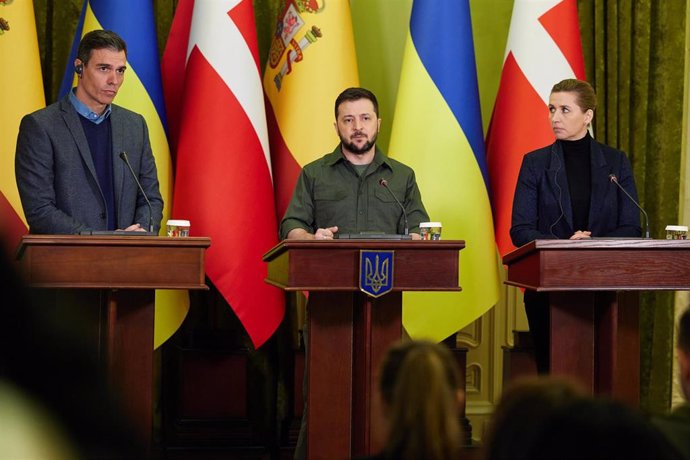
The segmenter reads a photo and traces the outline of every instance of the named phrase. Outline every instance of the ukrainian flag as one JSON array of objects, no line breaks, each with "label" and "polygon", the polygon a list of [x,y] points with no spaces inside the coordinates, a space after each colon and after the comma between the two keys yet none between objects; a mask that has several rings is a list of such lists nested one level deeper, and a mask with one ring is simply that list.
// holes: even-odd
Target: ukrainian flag
[{"label": "ukrainian flag", "polygon": [[415,170],[424,203],[432,221],[441,221],[443,225],[442,238],[466,240],[466,248],[460,252],[460,282],[462,293],[404,293],[403,324],[412,338],[443,340],[478,318],[498,301],[500,290],[499,263],[493,233],[493,223],[488,191],[487,175],[469,4],[469,0],[415,0],[412,9],[409,34],[405,46],[390,146],[389,155],[409,165]]},{"label": "ukrainian flag", "polygon": [[[163,223],[169,218],[172,202],[172,185],[173,171],[166,131],[166,124],[157,41],[152,2],[125,2],[114,0],[86,0],[83,7],[60,91],[63,96],[75,84],[74,63],[79,42],[85,33],[97,29],[112,30],[121,36],[127,44],[127,70],[124,82],[118,93],[114,103],[144,116],[148,126],[151,145],[156,162],[161,194],[164,200]],[[186,316],[189,306],[187,291],[165,291],[157,290],[156,295],[156,303],[154,348],[158,347],[177,330]]]}]

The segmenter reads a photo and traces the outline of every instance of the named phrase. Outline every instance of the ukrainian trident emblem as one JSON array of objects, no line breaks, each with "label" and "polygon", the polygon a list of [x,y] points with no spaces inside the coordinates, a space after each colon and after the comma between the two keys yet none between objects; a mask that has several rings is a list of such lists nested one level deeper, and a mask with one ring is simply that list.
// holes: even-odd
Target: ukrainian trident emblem
[{"label": "ukrainian trident emblem", "polygon": [[360,289],[371,297],[379,297],[391,291],[393,287],[393,261],[394,251],[374,251],[360,250]]}]

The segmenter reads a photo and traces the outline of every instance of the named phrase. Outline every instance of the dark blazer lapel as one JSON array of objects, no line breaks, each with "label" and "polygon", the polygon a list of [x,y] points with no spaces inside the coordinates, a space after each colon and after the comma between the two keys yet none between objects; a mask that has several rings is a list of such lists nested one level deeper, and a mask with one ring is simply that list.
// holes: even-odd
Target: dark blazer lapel
[{"label": "dark blazer lapel", "polygon": [[591,177],[591,185],[590,210],[589,216],[590,228],[593,222],[600,221],[600,217],[596,217],[602,215],[604,204],[608,189],[614,185],[610,183],[608,176],[611,172],[610,167],[606,160],[599,144],[592,138],[590,151]]},{"label": "dark blazer lapel", "polygon": [[80,116],[69,101],[69,96],[65,96],[60,102],[60,108],[67,127],[73,137],[83,161],[86,165],[96,184],[99,184],[96,173],[95,167],[86,136],[80,121],[79,116]]},{"label": "dark blazer lapel", "polygon": [[572,207],[571,202],[565,169],[565,162],[562,150],[558,142],[554,142],[551,148],[550,163],[547,172],[547,180],[556,201],[560,200],[560,205],[567,223],[571,230],[573,226]]},{"label": "dark blazer lapel", "polygon": [[115,205],[119,216],[121,214],[120,206],[124,185],[125,174],[130,174],[125,172],[126,165],[120,157],[120,153],[125,151],[124,140],[124,136],[125,132],[123,120],[117,106],[112,105],[112,111],[110,116],[112,133],[113,175],[114,185]]}]

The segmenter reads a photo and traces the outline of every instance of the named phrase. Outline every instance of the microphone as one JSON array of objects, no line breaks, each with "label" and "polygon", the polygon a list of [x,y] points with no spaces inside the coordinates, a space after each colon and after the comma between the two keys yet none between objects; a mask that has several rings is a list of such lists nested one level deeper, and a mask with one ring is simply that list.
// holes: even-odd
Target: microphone
[{"label": "microphone", "polygon": [[404,207],[389,187],[387,181],[383,178],[379,178],[379,184],[384,187],[388,191],[395,201],[400,207],[402,211],[404,220],[404,235],[409,235],[409,230],[408,219],[406,211]]},{"label": "microphone", "polygon": [[150,202],[133,169],[128,159],[126,152],[122,151],[119,155],[121,159],[125,162],[133,178],[137,185],[139,190],[142,194],[147,204],[149,211],[149,227],[148,231],[151,233],[154,233],[152,217],[152,207]]},{"label": "microphone", "polygon": [[635,199],[621,186],[615,174],[609,174],[608,179],[613,183],[624,192],[624,193],[637,207],[641,211],[645,218],[646,229],[645,234],[645,238],[650,239],[650,232],[649,219],[647,214],[645,211]]}]

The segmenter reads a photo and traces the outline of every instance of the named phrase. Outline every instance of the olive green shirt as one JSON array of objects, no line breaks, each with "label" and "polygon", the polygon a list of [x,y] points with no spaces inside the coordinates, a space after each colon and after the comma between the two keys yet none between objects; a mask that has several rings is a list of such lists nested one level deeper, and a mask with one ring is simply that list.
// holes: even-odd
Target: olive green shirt
[{"label": "olive green shirt", "polygon": [[385,178],[391,191],[404,207],[407,213],[410,233],[419,233],[419,222],[429,221],[429,217],[424,207],[413,170],[409,167],[384,155],[377,147],[374,158],[365,173],[359,176],[352,164],[342,155],[340,144],[333,152],[306,165],[299,176],[293,196],[280,226],[280,236],[283,240],[292,229],[301,228],[313,234],[319,228],[338,226],[338,233],[380,232],[394,234],[404,234],[404,220],[401,209],[389,192],[378,182]]}]

